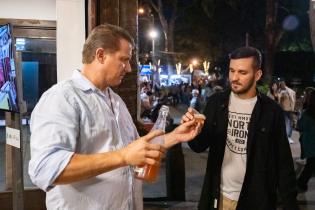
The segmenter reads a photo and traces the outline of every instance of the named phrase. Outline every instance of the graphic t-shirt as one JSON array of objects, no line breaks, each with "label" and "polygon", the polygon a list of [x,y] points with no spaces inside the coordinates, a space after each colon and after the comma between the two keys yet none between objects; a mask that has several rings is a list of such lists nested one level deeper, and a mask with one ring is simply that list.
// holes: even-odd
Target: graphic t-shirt
[{"label": "graphic t-shirt", "polygon": [[238,200],[242,186],[245,174],[246,168],[246,153],[247,149],[248,127],[253,109],[257,101],[257,97],[252,98],[248,99],[242,99],[232,92],[230,95],[228,121],[227,136],[225,151],[222,165],[221,178],[221,183],[220,187],[222,192],[224,196],[232,200]]}]

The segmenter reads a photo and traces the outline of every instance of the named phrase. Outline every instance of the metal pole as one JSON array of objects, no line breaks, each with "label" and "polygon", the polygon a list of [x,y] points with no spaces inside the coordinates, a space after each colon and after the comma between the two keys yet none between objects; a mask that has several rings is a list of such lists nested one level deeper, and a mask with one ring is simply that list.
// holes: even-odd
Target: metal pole
[{"label": "metal pole", "polygon": [[155,66],[155,40],[156,39],[152,38],[152,55],[153,63]]},{"label": "metal pole", "polygon": [[152,36],[152,56],[153,72],[153,84],[158,84],[159,82],[158,83],[159,79],[159,75],[158,68],[155,57],[155,40]]}]

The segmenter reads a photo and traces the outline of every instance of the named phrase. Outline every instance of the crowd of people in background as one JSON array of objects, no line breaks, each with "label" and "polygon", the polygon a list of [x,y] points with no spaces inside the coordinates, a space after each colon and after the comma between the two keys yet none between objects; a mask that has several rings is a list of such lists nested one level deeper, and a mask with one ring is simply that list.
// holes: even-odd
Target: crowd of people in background
[{"label": "crowd of people in background", "polygon": [[160,86],[157,84],[153,84],[149,82],[145,82],[141,83],[140,99],[141,101],[141,113],[140,117],[143,119],[150,119],[151,114],[158,104],[166,104],[174,106],[181,104],[187,107],[192,107],[201,113],[204,108],[206,102],[213,93],[223,91],[223,87],[216,81],[209,81],[202,78],[197,80],[191,84],[185,83],[176,84],[172,84],[169,86]]}]

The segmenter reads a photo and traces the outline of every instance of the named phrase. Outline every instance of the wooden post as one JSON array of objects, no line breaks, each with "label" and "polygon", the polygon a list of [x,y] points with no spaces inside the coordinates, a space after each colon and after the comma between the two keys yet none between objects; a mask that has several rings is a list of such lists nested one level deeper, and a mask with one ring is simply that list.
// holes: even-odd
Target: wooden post
[{"label": "wooden post", "polygon": [[91,31],[92,31],[95,26],[97,26],[99,21],[98,20],[97,8],[99,5],[97,0],[88,0],[86,7],[87,8],[86,13],[86,21],[87,29],[86,38]]},{"label": "wooden post", "polygon": [[12,147],[9,145],[5,145],[5,190],[7,191],[12,190]]},{"label": "wooden post", "polygon": [[[11,191],[12,189],[12,176],[13,178],[12,171],[12,153],[13,153],[12,149],[13,149],[11,145],[6,144],[5,149],[6,147],[5,154],[5,188],[7,191]],[[11,122],[11,113],[9,112],[5,112],[5,123],[7,125],[5,126],[13,124]]]},{"label": "wooden post", "polygon": [[[6,146],[6,188],[8,189],[12,189],[13,195],[13,210],[24,210],[24,204],[23,195],[24,191],[23,172],[23,159],[22,152],[23,148],[22,137],[22,132],[20,132],[20,149],[9,145]],[[6,126],[12,128],[21,130],[20,114],[16,113],[10,113],[6,112]]]},{"label": "wooden post", "polygon": [[13,206],[13,210],[24,210],[24,200],[23,196],[24,192],[23,169],[23,141],[21,129],[21,113],[25,113],[26,109],[25,103],[23,102],[22,85],[21,60],[21,53],[16,53],[15,56],[16,81],[17,97],[19,105],[20,113],[5,112],[5,116],[6,126],[11,128],[20,130],[20,148],[15,147],[8,145],[6,147],[6,188],[11,189],[13,194],[12,197]]}]

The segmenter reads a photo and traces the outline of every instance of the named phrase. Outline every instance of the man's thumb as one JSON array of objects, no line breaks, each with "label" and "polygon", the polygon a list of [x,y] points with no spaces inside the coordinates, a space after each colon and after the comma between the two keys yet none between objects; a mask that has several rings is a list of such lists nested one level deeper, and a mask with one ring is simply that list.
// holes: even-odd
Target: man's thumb
[{"label": "man's thumb", "polygon": [[144,140],[148,142],[154,138],[156,137],[164,134],[164,131],[160,130],[153,130],[155,131],[150,131],[147,135],[143,136]]}]

